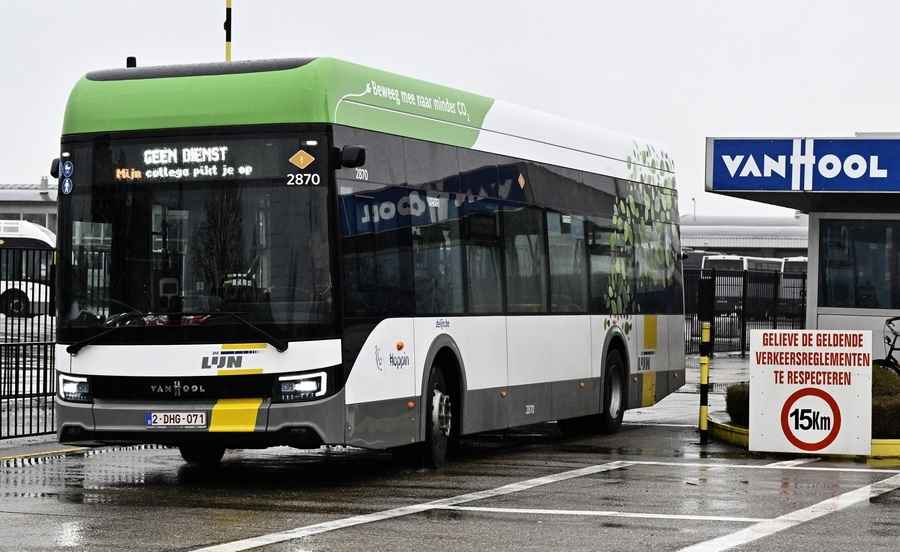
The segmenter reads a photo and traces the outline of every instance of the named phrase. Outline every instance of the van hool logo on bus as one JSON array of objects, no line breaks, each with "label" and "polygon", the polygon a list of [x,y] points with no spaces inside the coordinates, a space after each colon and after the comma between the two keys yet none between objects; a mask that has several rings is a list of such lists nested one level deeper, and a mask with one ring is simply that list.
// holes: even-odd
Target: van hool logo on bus
[{"label": "van hool logo on bus", "polygon": [[257,354],[258,351],[251,350],[247,351],[220,351],[201,357],[201,369],[234,369],[241,368],[246,356]]},{"label": "van hool logo on bus", "polygon": [[184,395],[198,395],[207,393],[205,387],[201,384],[182,384],[179,380],[175,380],[170,384],[150,384],[149,387],[151,392],[155,394],[166,395],[178,398]]}]

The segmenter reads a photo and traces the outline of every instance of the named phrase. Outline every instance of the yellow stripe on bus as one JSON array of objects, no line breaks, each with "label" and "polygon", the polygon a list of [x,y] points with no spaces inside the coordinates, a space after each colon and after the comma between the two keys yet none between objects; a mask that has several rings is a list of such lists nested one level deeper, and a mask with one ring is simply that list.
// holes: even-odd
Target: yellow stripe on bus
[{"label": "yellow stripe on bus", "polygon": [[219,399],[212,410],[209,432],[251,432],[255,430],[257,418],[263,399]]},{"label": "yellow stripe on bus", "polygon": [[645,407],[655,405],[655,398],[656,386],[657,372],[647,372],[642,374],[642,406]]},{"label": "yellow stripe on bus", "polygon": [[657,350],[657,315],[644,315],[643,342],[643,350]]},{"label": "yellow stripe on bus", "polygon": [[227,344],[222,344],[221,349],[226,351],[243,350],[252,350],[265,349],[268,345],[265,343],[229,343]]},{"label": "yellow stripe on bus", "polygon": [[262,368],[248,368],[246,369],[228,369],[218,370],[216,374],[219,376],[251,375],[264,373]]}]

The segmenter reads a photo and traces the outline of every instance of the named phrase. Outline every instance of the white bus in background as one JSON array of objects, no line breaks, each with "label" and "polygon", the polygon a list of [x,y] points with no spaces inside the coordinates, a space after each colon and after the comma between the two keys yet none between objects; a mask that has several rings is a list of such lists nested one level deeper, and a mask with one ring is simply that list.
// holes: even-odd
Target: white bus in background
[{"label": "white bus in background", "polygon": [[50,272],[56,241],[56,235],[45,227],[23,220],[1,220],[0,225],[0,315],[11,317],[24,317],[45,314],[50,314]]},{"label": "white bus in background", "polygon": [[782,259],[774,258],[759,257],[735,255],[724,255],[709,255],[704,257],[700,269],[707,270],[713,269],[718,270],[741,271],[757,271],[782,272]]},{"label": "white bus in background", "polygon": [[737,312],[741,309],[744,286],[743,278],[728,277],[729,274],[743,273],[747,271],[780,273],[782,269],[782,259],[773,258],[720,254],[704,256],[701,263],[701,270],[715,270],[721,274],[716,279],[716,292],[715,303],[716,312],[720,314],[731,314]]},{"label": "white bus in background", "polygon": [[797,256],[793,257],[789,257],[782,259],[782,268],[781,270],[782,274],[806,274],[808,265],[808,257],[804,256]]}]

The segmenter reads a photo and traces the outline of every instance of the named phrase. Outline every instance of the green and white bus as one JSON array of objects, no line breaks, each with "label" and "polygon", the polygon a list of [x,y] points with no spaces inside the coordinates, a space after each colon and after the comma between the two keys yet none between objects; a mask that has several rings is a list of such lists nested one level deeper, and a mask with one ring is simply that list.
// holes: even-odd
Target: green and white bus
[{"label": "green and white bus", "polygon": [[328,58],[318,58],[115,69],[88,73],[75,85],[66,108],[60,159],[54,163],[60,185],[58,292],[58,438],[63,443],[157,443],[177,445],[188,462],[218,462],[227,448],[340,444],[364,448],[421,450],[430,465],[443,464],[448,444],[461,435],[553,420],[601,430],[616,430],[625,409],[651,405],[684,383],[683,297],[674,166],[664,151],[649,144],[474,94]]}]

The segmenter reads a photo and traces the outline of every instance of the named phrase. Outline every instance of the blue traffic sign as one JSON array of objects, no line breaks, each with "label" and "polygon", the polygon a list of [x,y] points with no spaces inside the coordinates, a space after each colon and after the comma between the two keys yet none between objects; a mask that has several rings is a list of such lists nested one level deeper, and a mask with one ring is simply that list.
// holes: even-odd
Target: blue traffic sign
[{"label": "blue traffic sign", "polygon": [[63,164],[63,178],[69,178],[73,176],[74,170],[74,166],[72,161],[66,160]]},{"label": "blue traffic sign", "polygon": [[74,186],[73,182],[71,178],[64,178],[62,183],[61,190],[64,195],[70,194]]}]

